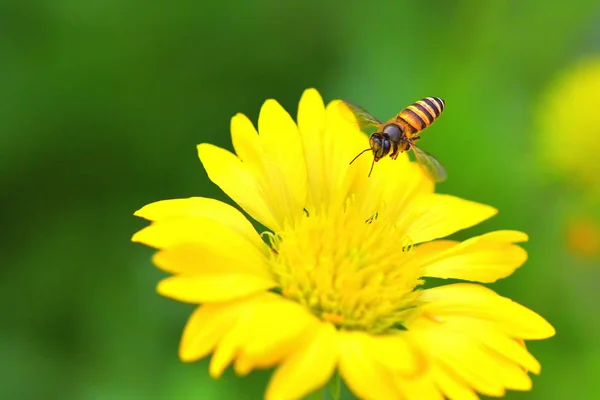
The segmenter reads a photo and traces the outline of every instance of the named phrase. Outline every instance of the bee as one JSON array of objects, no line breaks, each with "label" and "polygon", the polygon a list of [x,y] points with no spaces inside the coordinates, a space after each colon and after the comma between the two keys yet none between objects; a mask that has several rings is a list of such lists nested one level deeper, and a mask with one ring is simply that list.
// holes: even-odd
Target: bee
[{"label": "bee", "polygon": [[434,156],[414,144],[420,139],[420,133],[433,123],[443,112],[445,105],[445,101],[437,97],[426,97],[408,106],[394,117],[384,123],[374,117],[368,112],[360,107],[344,101],[340,103],[345,107],[345,116],[349,109],[358,122],[362,131],[372,127],[377,127],[376,132],[372,133],[369,138],[370,147],[360,152],[350,163],[351,165],[359,156],[368,151],[372,151],[374,157],[369,174],[369,178],[375,163],[387,155],[394,161],[402,151],[412,150],[418,163],[434,182],[443,182],[447,177],[446,170]]}]

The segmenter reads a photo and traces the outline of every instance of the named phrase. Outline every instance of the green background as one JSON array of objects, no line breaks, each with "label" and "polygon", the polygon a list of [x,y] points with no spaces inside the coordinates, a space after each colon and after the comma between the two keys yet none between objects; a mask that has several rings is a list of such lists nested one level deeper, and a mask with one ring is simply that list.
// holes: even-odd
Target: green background
[{"label": "green background", "polygon": [[340,97],[361,104],[383,119],[423,96],[440,96],[448,102],[444,115],[422,138],[421,146],[436,155],[448,169],[450,179],[438,187],[440,191],[499,207],[499,216],[456,236],[460,239],[495,229],[520,229],[530,234],[529,261],[515,274],[491,287],[545,316],[557,329],[557,337],[528,345],[544,367],[531,393],[508,393],[511,399],[590,399],[600,396],[600,319],[599,260],[582,260],[566,252],[562,222],[567,211],[577,207],[577,197],[544,177],[535,157],[535,120],[540,97],[555,75],[582,57],[600,51],[600,6],[597,1],[397,1],[371,0],[367,2],[317,1],[194,1],[4,0],[0,5],[0,193],[2,274],[0,291],[3,313],[0,334],[0,399],[260,399],[270,372],[261,371],[239,380],[230,370],[219,381],[208,378],[206,361],[187,365],[177,359],[178,340],[191,307],[156,295],[155,284],[163,275],[150,264],[151,249],[130,243],[131,235],[146,224],[131,214],[141,206],[160,199],[203,196],[227,199],[209,180],[195,153],[197,143],[208,142],[231,149],[228,121],[238,111],[256,121],[262,102],[274,97],[295,117],[302,90],[315,86],[327,101]]}]

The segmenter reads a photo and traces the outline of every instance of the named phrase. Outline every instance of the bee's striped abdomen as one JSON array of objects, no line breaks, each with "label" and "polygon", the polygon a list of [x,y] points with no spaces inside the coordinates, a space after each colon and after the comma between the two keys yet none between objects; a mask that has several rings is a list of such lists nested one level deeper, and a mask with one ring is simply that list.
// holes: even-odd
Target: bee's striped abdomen
[{"label": "bee's striped abdomen", "polygon": [[398,114],[397,118],[405,121],[413,130],[412,134],[415,134],[430,126],[441,114],[445,106],[445,102],[443,99],[435,97],[427,97],[412,104]]}]

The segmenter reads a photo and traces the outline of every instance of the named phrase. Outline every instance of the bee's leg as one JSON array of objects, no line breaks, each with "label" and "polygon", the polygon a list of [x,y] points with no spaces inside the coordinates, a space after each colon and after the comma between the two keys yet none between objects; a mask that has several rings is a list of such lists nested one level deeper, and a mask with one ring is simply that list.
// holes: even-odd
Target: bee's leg
[{"label": "bee's leg", "polygon": [[391,155],[390,153],[390,158],[395,161],[399,154],[399,146],[397,144],[393,144],[393,149]]},{"label": "bee's leg", "polygon": [[415,142],[420,139],[420,136],[418,135],[413,136],[411,139],[414,143]]}]

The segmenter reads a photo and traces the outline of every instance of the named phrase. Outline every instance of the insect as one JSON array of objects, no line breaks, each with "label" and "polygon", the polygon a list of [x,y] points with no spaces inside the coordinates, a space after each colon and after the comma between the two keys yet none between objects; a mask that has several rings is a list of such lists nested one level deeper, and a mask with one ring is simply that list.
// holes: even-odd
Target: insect
[{"label": "insect", "polygon": [[418,163],[434,182],[443,182],[447,177],[446,170],[434,156],[414,144],[420,139],[420,133],[434,122],[441,114],[445,106],[445,101],[437,97],[426,97],[408,106],[394,117],[384,123],[374,117],[368,112],[360,107],[344,101],[340,104],[345,106],[345,114],[350,110],[358,122],[362,131],[375,126],[378,130],[369,136],[370,147],[360,152],[350,163],[351,165],[359,156],[368,151],[372,151],[374,157],[369,174],[370,177],[375,163],[387,155],[394,161],[402,151],[412,150]]}]

